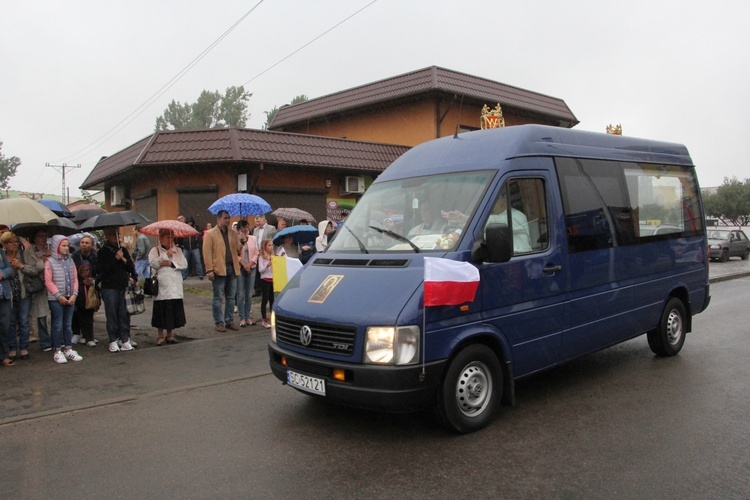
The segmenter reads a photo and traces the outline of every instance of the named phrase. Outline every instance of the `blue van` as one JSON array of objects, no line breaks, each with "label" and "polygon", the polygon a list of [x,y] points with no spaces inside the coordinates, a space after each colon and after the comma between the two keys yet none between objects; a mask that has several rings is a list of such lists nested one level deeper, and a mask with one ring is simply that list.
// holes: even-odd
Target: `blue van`
[{"label": "blue van", "polygon": [[[705,310],[709,303],[707,243],[702,202],[694,167],[687,149],[682,145],[544,126],[528,125],[463,133],[416,146],[388,167],[367,190],[325,252],[319,253],[295,275],[275,301],[271,320],[270,365],[275,377],[304,393],[344,405],[396,412],[435,408],[443,423],[459,432],[475,431],[490,422],[501,403],[513,404],[515,380],[646,333],[650,349],[658,356],[673,356],[681,350],[693,316]],[[467,263],[478,270],[479,284],[473,299],[460,304],[424,307],[425,256]]]}]

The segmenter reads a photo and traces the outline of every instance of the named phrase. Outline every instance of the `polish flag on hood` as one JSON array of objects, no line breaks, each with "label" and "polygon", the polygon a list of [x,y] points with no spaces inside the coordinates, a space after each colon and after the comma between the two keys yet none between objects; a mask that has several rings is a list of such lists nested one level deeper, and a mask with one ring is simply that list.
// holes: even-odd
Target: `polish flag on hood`
[{"label": "polish flag on hood", "polygon": [[457,305],[469,302],[473,302],[480,279],[478,269],[469,263],[440,258],[424,257],[424,307],[448,305]]}]

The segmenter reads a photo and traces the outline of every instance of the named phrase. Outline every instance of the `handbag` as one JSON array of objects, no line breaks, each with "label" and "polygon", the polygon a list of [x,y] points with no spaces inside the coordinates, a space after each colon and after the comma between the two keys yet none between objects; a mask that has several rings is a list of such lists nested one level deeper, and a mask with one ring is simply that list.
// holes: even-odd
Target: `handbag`
[{"label": "handbag", "polygon": [[93,286],[87,288],[86,294],[85,309],[88,310],[98,310],[101,304],[101,298],[98,290]]},{"label": "handbag", "polygon": [[142,287],[137,285],[131,285],[126,290],[125,298],[128,314],[133,315],[144,313],[145,311],[144,293]]},{"label": "handbag", "polygon": [[153,272],[152,268],[152,276],[149,278],[145,278],[143,288],[145,295],[156,297],[158,294],[159,288],[159,284],[157,276]]},{"label": "handbag", "polygon": [[23,284],[27,295],[35,294],[45,289],[45,284],[40,274],[33,275],[23,274]]}]

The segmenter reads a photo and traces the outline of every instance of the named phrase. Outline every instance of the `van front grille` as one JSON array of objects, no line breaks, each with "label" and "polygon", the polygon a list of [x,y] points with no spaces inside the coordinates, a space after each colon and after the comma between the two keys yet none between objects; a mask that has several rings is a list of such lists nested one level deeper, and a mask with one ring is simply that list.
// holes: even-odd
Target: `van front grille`
[{"label": "van front grille", "polygon": [[[310,322],[302,322],[276,316],[276,327],[277,341],[314,351],[332,354],[350,356],[354,353],[354,344],[356,332],[356,327],[348,325],[339,325]],[[311,331],[311,341],[309,345],[303,345],[301,338],[301,329],[307,325]]]}]

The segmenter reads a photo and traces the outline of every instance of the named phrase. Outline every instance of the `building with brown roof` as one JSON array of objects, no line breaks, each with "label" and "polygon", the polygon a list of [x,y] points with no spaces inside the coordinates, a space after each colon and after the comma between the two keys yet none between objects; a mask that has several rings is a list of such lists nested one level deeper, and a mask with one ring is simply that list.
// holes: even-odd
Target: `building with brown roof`
[{"label": "building with brown roof", "polygon": [[537,123],[565,127],[573,127],[578,121],[562,100],[489,80],[433,66],[279,109],[268,131],[237,128],[157,132],[98,162],[81,187],[88,190],[101,189],[105,191],[107,208],[117,207],[134,208],[152,220],[173,219],[180,213],[193,216],[201,227],[215,219],[206,208],[219,197],[236,191],[246,191],[261,196],[274,207],[295,207],[311,212],[319,221],[333,214],[330,207],[351,207],[364,190],[392,161],[416,144],[462,131],[479,129],[481,107],[501,105],[506,125]]}]

